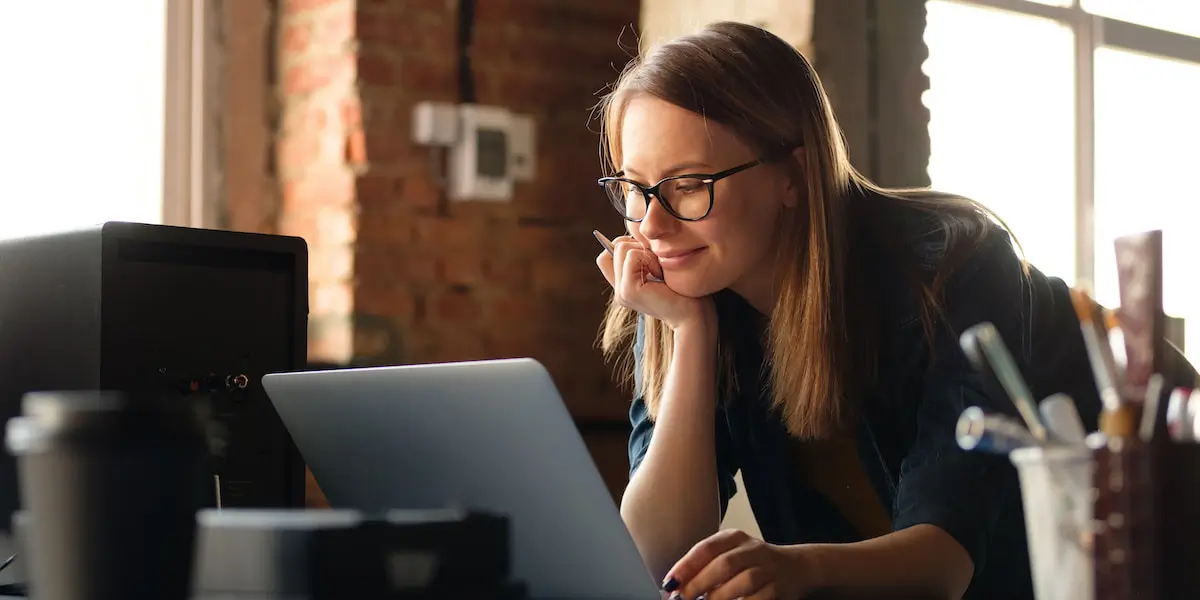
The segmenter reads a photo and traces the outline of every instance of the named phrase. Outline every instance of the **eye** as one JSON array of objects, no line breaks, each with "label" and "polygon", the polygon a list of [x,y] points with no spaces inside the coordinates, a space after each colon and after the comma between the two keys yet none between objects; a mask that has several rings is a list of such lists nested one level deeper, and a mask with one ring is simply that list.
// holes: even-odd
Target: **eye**
[{"label": "eye", "polygon": [[698,192],[704,189],[706,185],[702,179],[694,178],[683,178],[675,181],[672,187],[676,191],[683,194],[686,194]]}]

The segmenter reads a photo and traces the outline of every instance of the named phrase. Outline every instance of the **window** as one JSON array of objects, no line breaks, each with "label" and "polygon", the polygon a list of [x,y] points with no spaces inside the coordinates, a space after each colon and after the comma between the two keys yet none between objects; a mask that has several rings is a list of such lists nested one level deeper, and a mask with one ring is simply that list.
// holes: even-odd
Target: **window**
[{"label": "window", "polygon": [[1096,236],[1095,281],[1098,300],[1111,306],[1119,303],[1113,238],[1125,233],[1162,228],[1164,249],[1164,309],[1168,315],[1185,318],[1185,348],[1193,358],[1200,356],[1200,284],[1194,263],[1200,259],[1200,240],[1193,231],[1200,220],[1200,201],[1192,187],[1181,187],[1177,178],[1193,172],[1198,167],[1196,142],[1200,137],[1200,65],[1107,47],[1095,50],[1095,230]]},{"label": "window", "polygon": [[1198,202],[1171,180],[1174,174],[1191,172],[1197,163],[1194,142],[1200,134],[1200,3],[1169,0],[1035,0],[929,0],[926,34],[930,87],[925,99],[930,111],[931,152],[929,174],[933,187],[977,198],[996,211],[1013,229],[1031,261],[1043,271],[1072,283],[1084,280],[1094,282],[1098,300],[1109,306],[1118,304],[1113,239],[1121,234],[1150,229],[1164,230],[1164,308],[1169,316],[1185,319],[1185,351],[1194,362],[1200,359],[1200,283],[1188,268],[1200,255],[1200,243],[1183,224],[1198,222]]},{"label": "window", "polygon": [[1158,29],[1194,37],[1200,37],[1200,3],[1190,0],[1082,0],[1082,9],[1090,13],[1151,28]]},{"label": "window", "polygon": [[[186,198],[166,198],[168,99],[168,5],[185,6],[177,1],[145,0],[138,2],[12,2],[0,7],[0,69],[6,80],[0,100],[0,238],[40,234],[116,220],[162,223],[170,202]],[[172,42],[186,44],[185,51],[190,55],[190,37]]]},{"label": "window", "polygon": [[926,38],[930,55],[925,67],[931,83],[924,100],[930,112],[931,149],[929,175],[934,188],[975,198],[996,212],[1012,229],[1030,261],[1044,271],[1071,281],[1074,273],[1074,138],[1073,35],[1069,27],[1051,20],[954,2],[930,1],[928,7]]}]

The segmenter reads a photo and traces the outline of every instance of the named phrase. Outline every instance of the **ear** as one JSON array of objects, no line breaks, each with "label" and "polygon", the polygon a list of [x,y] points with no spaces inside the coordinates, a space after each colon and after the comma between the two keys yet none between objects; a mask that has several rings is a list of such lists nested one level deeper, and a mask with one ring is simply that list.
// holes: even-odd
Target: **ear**
[{"label": "ear", "polygon": [[796,207],[802,195],[806,193],[806,183],[805,179],[807,171],[807,156],[802,146],[793,150],[791,163],[785,165],[787,179],[783,197],[783,203],[785,207],[790,208]]}]

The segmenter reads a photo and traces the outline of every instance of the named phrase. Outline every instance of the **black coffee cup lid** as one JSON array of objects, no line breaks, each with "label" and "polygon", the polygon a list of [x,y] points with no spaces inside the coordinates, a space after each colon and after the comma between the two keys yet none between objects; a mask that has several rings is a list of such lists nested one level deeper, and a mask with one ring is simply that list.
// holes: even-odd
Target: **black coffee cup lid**
[{"label": "black coffee cup lid", "polygon": [[190,431],[196,424],[195,408],[184,402],[172,402],[158,396],[95,390],[78,391],[44,391],[26,393],[22,399],[22,415],[9,420],[5,433],[5,445],[10,453],[16,455],[40,451],[46,448],[52,438],[67,430],[74,430],[89,423],[112,423],[111,417],[125,422],[124,415],[136,418],[138,422],[144,422],[147,416],[164,434],[179,433],[180,424]]}]

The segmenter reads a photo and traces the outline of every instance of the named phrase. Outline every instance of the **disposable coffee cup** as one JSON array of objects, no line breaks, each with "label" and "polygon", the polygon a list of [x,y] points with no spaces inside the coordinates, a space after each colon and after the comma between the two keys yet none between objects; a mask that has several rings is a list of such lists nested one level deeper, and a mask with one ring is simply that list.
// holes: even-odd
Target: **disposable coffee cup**
[{"label": "disposable coffee cup", "polygon": [[1093,511],[1092,490],[1092,454],[1086,447],[1035,447],[1015,449],[1009,455],[1017,470],[1020,483],[1035,596],[1036,600],[1093,600],[1094,562],[1090,543]]},{"label": "disposable coffee cup", "polygon": [[16,456],[21,502],[28,521],[24,536],[24,551],[31,595],[42,600],[101,600],[125,598],[185,599],[189,596],[196,534],[196,516],[203,497],[207,450],[204,424],[199,413],[186,401],[97,391],[29,393],[22,400],[23,415],[8,421],[5,440],[9,451]]}]

